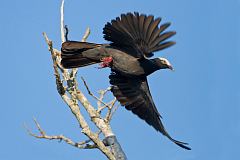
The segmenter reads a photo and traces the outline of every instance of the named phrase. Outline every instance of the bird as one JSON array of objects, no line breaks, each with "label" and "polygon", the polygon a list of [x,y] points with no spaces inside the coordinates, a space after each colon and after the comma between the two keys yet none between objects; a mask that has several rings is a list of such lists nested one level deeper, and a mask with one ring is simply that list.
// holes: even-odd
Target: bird
[{"label": "bird", "polygon": [[111,72],[109,76],[111,86],[111,90],[113,94],[123,107],[129,110],[156,130],[161,133],[177,145],[187,150],[191,150],[187,143],[173,139],[166,130],[161,120],[162,117],[158,111],[151,95],[147,79],[147,76],[158,70],[165,69],[173,70],[173,68],[169,61],[165,58],[160,57],[149,59],[154,56],[154,52],[159,51],[174,45],[175,42],[168,39],[175,35],[176,31],[165,31],[170,26],[169,22],[159,25],[162,19],[160,18],[156,18],[152,15],[141,14],[137,12],[132,13],[128,12],[129,13],[122,14],[109,22],[107,22],[103,29],[103,38],[111,43],[107,44],[100,44],[87,42],[69,41],[62,43],[61,52],[61,65],[65,68],[77,68],[99,63],[100,64],[99,68],[103,68],[107,67],[111,68]]}]

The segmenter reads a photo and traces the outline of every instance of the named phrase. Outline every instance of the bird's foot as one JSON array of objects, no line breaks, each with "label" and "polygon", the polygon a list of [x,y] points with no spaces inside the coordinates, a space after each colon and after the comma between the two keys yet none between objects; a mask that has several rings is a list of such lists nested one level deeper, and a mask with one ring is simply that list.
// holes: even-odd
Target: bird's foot
[{"label": "bird's foot", "polygon": [[105,57],[100,60],[101,61],[99,69],[107,67],[111,67],[109,66],[111,65],[113,60],[112,57]]}]

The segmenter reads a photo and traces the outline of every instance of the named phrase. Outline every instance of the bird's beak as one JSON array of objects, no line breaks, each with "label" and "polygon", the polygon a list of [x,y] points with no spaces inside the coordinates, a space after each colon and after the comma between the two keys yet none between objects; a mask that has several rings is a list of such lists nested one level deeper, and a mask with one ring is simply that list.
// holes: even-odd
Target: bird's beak
[{"label": "bird's beak", "polygon": [[171,64],[170,66],[169,64],[168,68],[173,71],[174,71],[174,69]]}]

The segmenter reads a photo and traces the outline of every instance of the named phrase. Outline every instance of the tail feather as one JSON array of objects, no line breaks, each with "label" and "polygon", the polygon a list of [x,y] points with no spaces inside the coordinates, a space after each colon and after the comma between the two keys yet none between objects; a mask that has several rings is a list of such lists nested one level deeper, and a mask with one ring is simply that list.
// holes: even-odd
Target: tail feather
[{"label": "tail feather", "polygon": [[61,54],[61,59],[62,57],[61,63],[64,68],[73,68],[82,67],[93,64],[98,63],[100,63],[99,62],[95,60],[89,59],[83,56],[83,52],[100,46],[100,44],[97,44],[85,42],[69,41],[62,43]]}]

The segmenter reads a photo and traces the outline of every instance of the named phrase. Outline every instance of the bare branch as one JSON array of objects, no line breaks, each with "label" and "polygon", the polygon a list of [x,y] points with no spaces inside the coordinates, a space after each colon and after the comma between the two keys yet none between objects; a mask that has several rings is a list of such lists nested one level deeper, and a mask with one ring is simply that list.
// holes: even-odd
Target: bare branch
[{"label": "bare branch", "polygon": [[83,93],[77,88],[77,98],[81,103],[86,110],[89,115],[91,119],[95,124],[102,132],[106,138],[107,137],[113,135],[114,135],[112,131],[110,126],[104,122],[104,121],[101,117],[100,115],[89,102]]},{"label": "bare branch", "polygon": [[109,117],[106,117],[107,121],[109,122],[112,118],[115,112],[116,112],[120,105],[118,105],[113,108],[111,113]]},{"label": "bare branch", "polygon": [[[43,33],[43,37],[44,36],[46,41],[48,45],[49,50],[51,53],[51,55],[53,62],[54,73],[56,80],[57,89],[59,94],[62,95],[65,93],[65,88],[63,86],[61,79],[61,77],[58,71],[58,67],[56,59],[56,54],[53,49],[52,43],[53,42],[49,40],[46,34],[47,33]],[[65,70],[64,72],[66,72]]]},{"label": "bare branch", "polygon": [[89,26],[86,30],[84,35],[82,39],[82,42],[86,42],[86,40],[90,34],[90,29]]},{"label": "bare branch", "polygon": [[103,101],[104,96],[106,92],[102,91],[104,90],[99,90],[99,92],[98,92],[100,96],[100,98],[99,96],[100,101],[97,101],[98,110],[100,107],[101,109],[101,103],[102,105],[101,101]]},{"label": "bare branch", "polygon": [[116,103],[117,99],[115,98],[111,103],[111,104],[110,108],[109,108],[107,113],[105,117],[105,121],[108,123],[109,123],[113,115],[116,111],[118,109],[119,105],[117,105],[114,109],[114,107]]},{"label": "bare branch", "polygon": [[[84,85],[85,86],[87,90],[89,95],[90,95],[99,102],[103,104],[105,106],[109,108],[108,104],[107,104],[101,100],[104,98],[101,99],[94,95],[90,90],[86,82],[83,77],[81,77],[82,81],[83,81]],[[102,98],[104,96],[103,94]]]},{"label": "bare branch", "polygon": [[103,90],[99,90],[98,92],[100,96],[99,99],[101,100],[101,101],[98,101],[97,102],[98,108],[101,108],[101,103],[102,100],[103,101],[103,99],[106,93],[111,90],[111,87],[106,88],[108,89]]},{"label": "bare branch", "polygon": [[65,37],[64,28],[64,0],[62,0],[60,11],[61,17],[61,21],[60,19],[61,23],[60,21],[61,28],[60,26],[61,32],[61,39],[62,43],[66,41]]},{"label": "bare branch", "polygon": [[45,132],[41,129],[40,125],[37,121],[35,117],[34,120],[34,121],[38,129],[41,134],[41,135],[45,135]]},{"label": "bare branch", "polygon": [[107,103],[107,106],[105,105],[98,107],[97,112],[100,113],[102,113],[100,112],[106,108],[109,110],[107,111],[112,110],[112,104],[114,100],[113,98],[113,100]]},{"label": "bare branch", "polygon": [[[92,132],[89,127],[85,119],[81,113],[79,109],[79,107],[77,103],[77,98],[79,101],[79,97],[78,92],[81,92],[77,89],[77,85],[78,84],[74,83],[76,85],[72,86],[68,86],[68,88],[70,87],[72,91],[73,92],[69,92],[72,98],[68,98],[70,97],[64,92],[66,91],[62,83],[60,75],[58,69],[57,64],[60,61],[56,61],[56,59],[54,51],[52,45],[52,41],[49,40],[45,32],[44,36],[49,47],[49,49],[51,53],[53,61],[54,73],[56,78],[56,82],[59,93],[60,94],[62,98],[69,107],[72,113],[73,113],[79,124],[82,129],[82,132],[92,140],[97,146],[109,159],[113,160],[115,159],[110,150],[106,147],[105,146],[101,140],[99,139],[97,134]],[[71,81],[76,82],[76,81],[75,77],[70,77],[68,70],[64,70],[63,75],[67,81]],[[105,127],[106,123],[105,125],[100,122],[99,124],[102,132],[106,134],[106,133],[110,133],[110,136],[112,132],[109,127]],[[85,109],[89,111],[88,107],[89,107],[87,104],[91,104],[86,100],[87,101],[86,106],[82,103]],[[91,118],[96,117],[98,117],[91,113]],[[99,122],[97,121],[96,121],[94,122]]]},{"label": "bare branch", "polygon": [[40,127],[40,125],[36,120],[35,118],[34,120],[35,124],[39,131],[39,135],[32,133],[32,132],[25,124],[24,126],[26,129],[29,135],[33,136],[34,137],[39,139],[56,140],[62,141],[66,142],[66,143],[71,145],[80,149],[94,149],[98,147],[94,144],[90,144],[88,143],[92,141],[90,140],[88,140],[80,142],[75,142],[69,138],[65,137],[67,136],[61,135],[56,135],[50,136],[46,134],[44,130]]},{"label": "bare branch", "polygon": [[[81,129],[81,132],[86,135],[89,139],[85,141],[79,142],[75,142],[69,138],[62,135],[55,135],[51,136],[47,135],[45,131],[41,127],[35,118],[34,122],[40,134],[35,134],[31,132],[31,130],[26,127],[28,134],[36,138],[42,139],[55,140],[63,141],[75,147],[82,149],[88,149],[97,148],[110,160],[114,160],[119,159],[119,156],[126,160],[126,157],[119,144],[109,124],[111,118],[117,107],[114,108],[116,102],[116,98],[108,103],[106,103],[103,101],[105,94],[111,89],[109,88],[99,92],[101,98],[99,98],[92,93],[87,85],[86,81],[82,78],[84,84],[87,89],[88,93],[97,100],[98,109],[96,110],[90,103],[81,90],[78,89],[78,83],[76,79],[77,72],[77,68],[70,70],[64,69],[61,65],[61,52],[53,47],[52,41],[47,37],[46,33],[42,33],[48,46],[48,49],[51,53],[53,64],[55,78],[58,92],[65,103],[66,103],[76,119]],[[61,7],[61,21],[60,25],[61,33],[61,39],[62,43],[66,41],[68,36],[68,30],[66,26],[64,31],[64,0],[62,0]],[[100,130],[97,132],[92,132],[87,122],[83,116],[80,110],[79,101],[82,105],[82,106],[87,112],[92,121],[96,126]],[[88,27],[82,39],[82,42],[85,42],[88,37],[90,33],[90,29]],[[109,109],[105,117],[102,117],[100,113],[104,108]],[[100,133],[103,133],[104,141],[99,138]],[[62,83],[65,81],[66,85]],[[88,144],[92,142],[94,144]],[[111,146],[109,148],[105,146]]]}]

